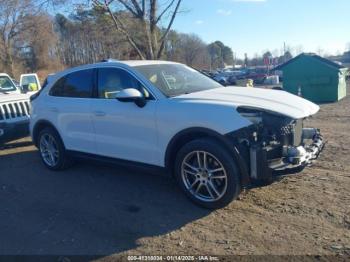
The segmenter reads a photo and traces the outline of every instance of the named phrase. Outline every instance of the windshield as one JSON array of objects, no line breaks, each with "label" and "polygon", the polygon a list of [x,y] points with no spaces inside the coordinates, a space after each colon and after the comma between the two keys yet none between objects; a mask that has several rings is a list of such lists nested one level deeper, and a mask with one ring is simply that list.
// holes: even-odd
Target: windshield
[{"label": "windshield", "polygon": [[0,76],[0,92],[9,91],[16,91],[16,87],[15,86],[8,76]]},{"label": "windshield", "polygon": [[154,65],[149,65],[135,66],[134,68],[152,82],[162,93],[168,97],[170,97],[201,91],[222,87],[220,84],[195,70],[184,65],[178,64],[158,64]]}]

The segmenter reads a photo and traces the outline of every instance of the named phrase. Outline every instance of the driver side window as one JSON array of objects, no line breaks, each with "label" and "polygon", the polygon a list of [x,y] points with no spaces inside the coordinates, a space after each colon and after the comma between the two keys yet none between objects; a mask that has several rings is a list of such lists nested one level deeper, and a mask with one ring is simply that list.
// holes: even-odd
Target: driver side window
[{"label": "driver side window", "polygon": [[147,98],[151,97],[150,96],[149,92],[144,88],[140,82],[124,70],[115,68],[100,68],[98,71],[98,98],[103,99],[115,99],[117,94],[124,89],[133,88],[137,89]]}]

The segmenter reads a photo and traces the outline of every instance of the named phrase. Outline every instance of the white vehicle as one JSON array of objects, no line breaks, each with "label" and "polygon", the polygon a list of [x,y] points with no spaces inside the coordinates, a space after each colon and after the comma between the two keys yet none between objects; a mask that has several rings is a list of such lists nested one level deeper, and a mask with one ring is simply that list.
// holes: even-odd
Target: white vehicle
[{"label": "white vehicle", "polygon": [[172,173],[187,196],[196,203],[207,208],[218,208],[224,206],[237,197],[241,189],[257,182],[272,180],[272,171],[307,165],[313,159],[317,157],[323,146],[322,138],[317,129],[303,129],[303,120],[319,111],[318,106],[297,96],[281,91],[234,87],[223,87],[215,81],[184,65],[172,62],[154,61],[132,61],[116,62],[112,61],[77,67],[58,73],[51,77],[51,81],[32,101],[32,111],[30,127],[33,140],[39,151],[43,162],[50,170],[60,170],[68,167],[73,157],[82,157],[113,161],[123,164],[134,164],[165,169]]},{"label": "white vehicle", "polygon": [[35,92],[29,92],[24,94],[8,75],[4,73],[0,73],[0,144],[8,141],[12,139],[23,137],[29,134],[29,125],[30,103],[30,96]]},{"label": "white vehicle", "polygon": [[22,92],[27,93],[35,93],[41,89],[41,87],[39,79],[37,75],[37,74],[32,73],[30,74],[22,74],[20,78],[20,85],[22,89]]}]

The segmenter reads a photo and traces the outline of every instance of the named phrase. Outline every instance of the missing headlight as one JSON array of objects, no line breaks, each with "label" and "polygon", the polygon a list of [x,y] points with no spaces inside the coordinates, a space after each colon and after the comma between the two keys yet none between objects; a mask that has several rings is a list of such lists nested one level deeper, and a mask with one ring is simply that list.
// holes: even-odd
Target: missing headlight
[{"label": "missing headlight", "polygon": [[[303,128],[302,127],[302,120],[297,121],[276,112],[267,111],[259,109],[246,107],[238,107],[237,112],[242,116],[251,121],[256,127],[258,134],[258,140],[264,144],[268,145],[272,143],[279,143],[283,145],[296,144],[300,144],[300,139],[295,139],[302,135],[299,131]],[[300,127],[302,128],[294,128],[296,127]],[[293,136],[296,135],[296,137]]]},{"label": "missing headlight", "polygon": [[238,109],[237,107],[237,112],[242,116],[250,121],[255,124],[259,124],[262,123],[263,119],[263,117],[262,119],[263,114],[262,112],[254,109],[245,108],[243,107],[239,107]]}]

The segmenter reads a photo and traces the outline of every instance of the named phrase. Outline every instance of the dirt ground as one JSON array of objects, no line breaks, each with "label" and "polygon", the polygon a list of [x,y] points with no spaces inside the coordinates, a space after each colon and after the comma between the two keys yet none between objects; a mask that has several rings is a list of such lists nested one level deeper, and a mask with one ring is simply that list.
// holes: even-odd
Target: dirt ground
[{"label": "dirt ground", "polygon": [[235,254],[268,255],[321,255],[350,254],[350,95],[338,103],[321,105],[321,112],[306,124],[320,128],[328,143],[317,162],[300,173],[279,178],[272,185],[243,192],[238,200],[223,209],[214,211],[204,210],[195,206],[184,197],[170,177],[96,163],[82,162],[65,172],[51,172],[45,169],[40,161],[37,151],[28,138],[9,143],[0,152],[0,254],[36,254],[97,255],[103,260],[128,254],[169,255],[230,255]]}]

